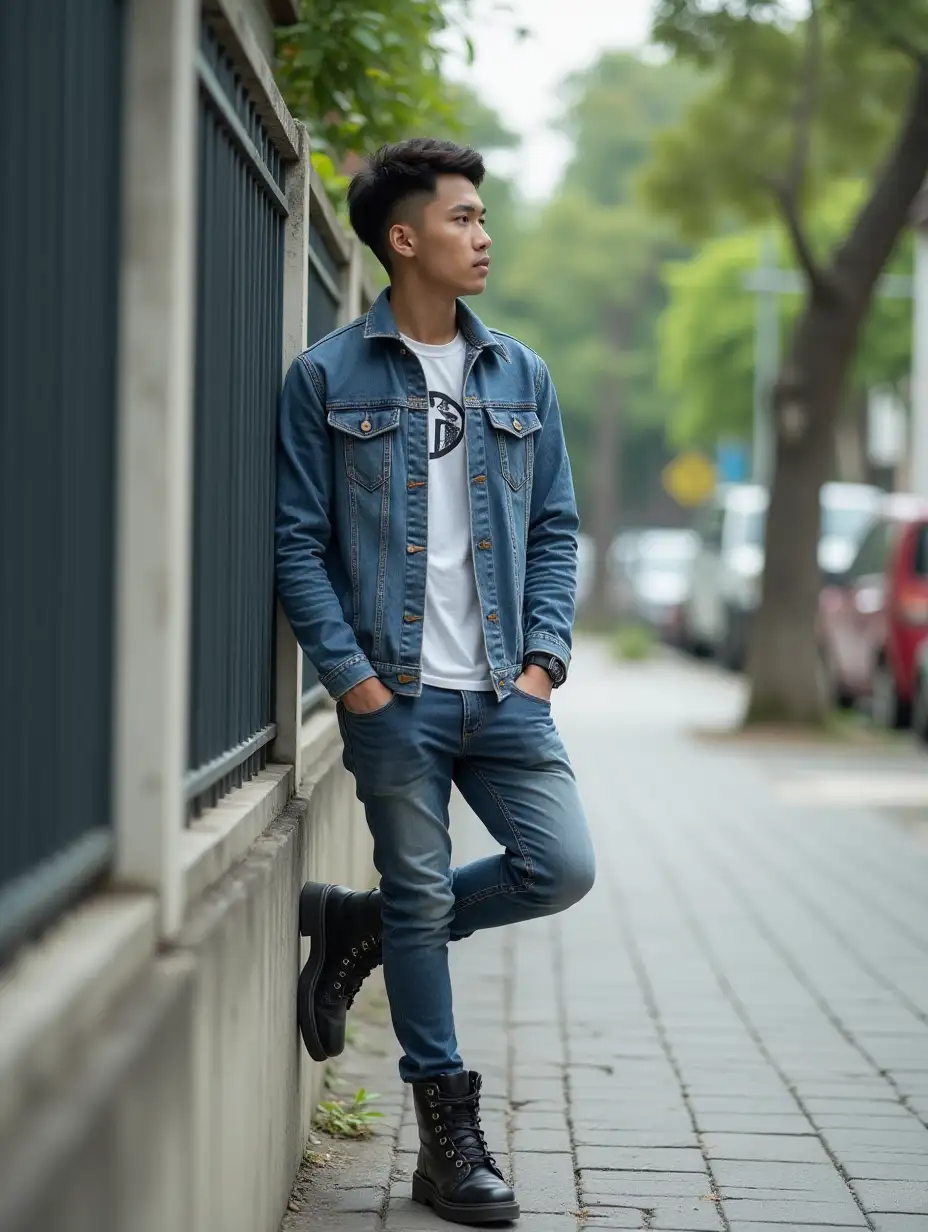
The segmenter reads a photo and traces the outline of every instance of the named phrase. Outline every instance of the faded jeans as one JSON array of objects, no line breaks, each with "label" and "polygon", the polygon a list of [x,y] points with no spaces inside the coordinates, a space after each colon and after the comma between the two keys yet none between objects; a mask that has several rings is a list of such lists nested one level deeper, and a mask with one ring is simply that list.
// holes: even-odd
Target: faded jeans
[{"label": "faded jeans", "polygon": [[[546,702],[516,691],[499,703],[493,693],[461,692],[425,687],[420,698],[395,696],[382,710],[361,716],[338,706],[347,768],[353,772],[374,841],[374,863],[381,877],[384,972],[394,1029],[403,1051],[399,1074],[407,1082],[462,1070],[455,1034],[447,945],[476,931],[561,912],[584,896],[593,885],[595,866],[592,846],[574,776]],[[448,806],[453,783],[504,851],[452,870]]]}]

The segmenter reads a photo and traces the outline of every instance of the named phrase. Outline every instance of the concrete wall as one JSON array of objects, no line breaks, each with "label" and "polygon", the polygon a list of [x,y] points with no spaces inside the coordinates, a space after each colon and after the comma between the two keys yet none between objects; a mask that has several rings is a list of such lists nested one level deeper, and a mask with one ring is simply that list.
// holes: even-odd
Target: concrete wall
[{"label": "concrete wall", "polygon": [[312,717],[301,791],[238,863],[192,907],[175,946],[152,959],[43,1090],[35,1092],[26,1112],[0,1131],[0,1231],[9,1232],[274,1232],[279,1225],[321,1090],[323,1070],[305,1057],[296,1026],[295,993],[302,948],[297,933],[297,893],[307,877],[371,885],[370,848],[353,781],[341,765],[341,744],[331,709]]}]

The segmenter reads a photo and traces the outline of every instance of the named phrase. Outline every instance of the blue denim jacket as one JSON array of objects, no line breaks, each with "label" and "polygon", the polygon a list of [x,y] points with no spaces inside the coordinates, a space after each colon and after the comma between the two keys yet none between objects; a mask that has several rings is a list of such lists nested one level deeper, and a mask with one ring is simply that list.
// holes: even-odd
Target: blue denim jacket
[{"label": "blue denim jacket", "polygon": [[[316,343],[294,361],[285,382],[280,406],[276,527],[277,592],[297,637],[334,699],[375,674],[395,693],[419,695],[428,554],[428,395],[421,363],[402,343],[385,291],[363,317]],[[510,337],[487,329],[467,306],[459,302],[458,321],[466,342],[464,397],[474,565],[493,685],[499,699],[507,695],[528,651],[549,651],[569,664],[576,584],[578,516],[556,394],[545,364],[532,350]]]}]

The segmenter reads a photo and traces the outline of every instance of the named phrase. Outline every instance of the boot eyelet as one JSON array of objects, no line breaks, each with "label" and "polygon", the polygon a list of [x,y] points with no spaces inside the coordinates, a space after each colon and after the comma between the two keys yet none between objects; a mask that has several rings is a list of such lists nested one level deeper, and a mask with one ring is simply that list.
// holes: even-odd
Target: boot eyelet
[{"label": "boot eyelet", "polygon": [[433,1113],[432,1115],[432,1119],[434,1120],[438,1120],[441,1118],[440,1117],[439,1113]]},{"label": "boot eyelet", "polygon": [[456,1163],[456,1167],[459,1168],[463,1167],[463,1160],[457,1160]]},{"label": "boot eyelet", "polygon": [[446,1157],[450,1159],[454,1157],[454,1152],[452,1151],[445,1151]]},{"label": "boot eyelet", "polygon": [[447,1138],[443,1137],[441,1138],[440,1139],[440,1145],[444,1146],[447,1145]]},{"label": "boot eyelet", "polygon": [[336,990],[340,990],[342,986],[340,982],[335,982],[334,987]]},{"label": "boot eyelet", "polygon": [[427,1089],[427,1095],[432,1098],[435,1094],[435,1090],[433,1089]]}]

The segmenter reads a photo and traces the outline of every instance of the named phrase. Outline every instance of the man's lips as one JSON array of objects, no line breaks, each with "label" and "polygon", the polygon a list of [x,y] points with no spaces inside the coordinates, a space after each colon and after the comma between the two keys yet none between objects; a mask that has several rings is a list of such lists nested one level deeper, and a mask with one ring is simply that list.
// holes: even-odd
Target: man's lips
[{"label": "man's lips", "polygon": [[488,271],[490,267],[490,259],[485,259],[475,263],[475,268],[476,268]]}]

